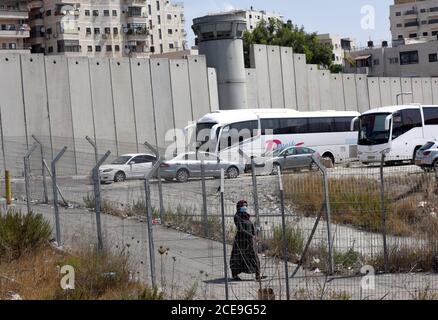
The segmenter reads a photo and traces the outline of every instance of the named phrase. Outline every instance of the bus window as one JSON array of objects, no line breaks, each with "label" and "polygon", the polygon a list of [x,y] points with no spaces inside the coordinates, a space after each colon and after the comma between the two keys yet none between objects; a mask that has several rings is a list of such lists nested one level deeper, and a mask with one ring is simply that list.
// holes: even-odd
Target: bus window
[{"label": "bus window", "polygon": [[424,107],[423,110],[425,121],[425,125],[438,125],[438,107]]},{"label": "bus window", "polygon": [[309,133],[319,133],[330,132],[334,132],[334,119],[332,118],[309,118]]},{"label": "bus window", "polygon": [[280,122],[279,134],[288,134],[307,133],[308,131],[308,119],[306,118],[291,118],[289,119],[281,119]]},{"label": "bus window", "polygon": [[407,109],[403,110],[399,113],[394,114],[394,118],[393,133],[392,138],[393,140],[416,127],[422,127],[421,113],[419,109]]},{"label": "bus window", "polygon": [[[334,118],[334,131],[337,132],[347,132],[351,131],[351,122],[353,119],[353,117],[340,117],[338,118]],[[354,131],[359,131],[359,121],[356,121],[354,125],[355,129]]]},{"label": "bus window", "polygon": [[278,134],[279,134],[280,130],[280,119],[262,119],[261,122],[261,133],[262,135],[266,135],[267,133]]}]

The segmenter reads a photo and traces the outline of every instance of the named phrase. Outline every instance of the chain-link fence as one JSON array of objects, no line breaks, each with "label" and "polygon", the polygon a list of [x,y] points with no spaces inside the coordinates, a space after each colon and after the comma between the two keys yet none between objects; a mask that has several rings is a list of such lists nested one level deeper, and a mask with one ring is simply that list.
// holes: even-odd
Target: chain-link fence
[{"label": "chain-link fence", "polygon": [[[438,299],[438,216],[438,184],[436,172],[421,169],[413,164],[365,165],[352,161],[329,168],[295,170],[282,172],[278,175],[243,173],[236,179],[225,179],[222,186],[220,177],[197,177],[183,183],[152,178],[148,184],[141,178],[108,184],[93,184],[92,169],[109,149],[111,153],[106,164],[123,153],[152,152],[142,145],[98,141],[97,153],[86,139],[69,144],[61,139],[55,143],[37,137],[14,149],[16,153],[8,155],[7,164],[14,158],[12,188],[16,207],[24,211],[28,209],[44,214],[52,223],[61,244],[72,247],[80,243],[97,244],[100,236],[105,246],[124,249],[131,254],[133,277],[156,285],[164,290],[169,298],[192,297],[209,299]],[[51,161],[65,145],[66,150],[55,166],[57,186],[53,185]],[[246,200],[248,204],[247,214],[237,214],[236,202]],[[23,159],[35,141],[36,147],[30,155],[27,168]],[[100,199],[100,217],[96,212],[96,193]],[[53,200],[55,193],[58,197],[58,210]],[[150,204],[147,197],[146,186],[150,188]],[[56,209],[60,230],[56,231]],[[0,191],[4,194],[4,179]]]}]

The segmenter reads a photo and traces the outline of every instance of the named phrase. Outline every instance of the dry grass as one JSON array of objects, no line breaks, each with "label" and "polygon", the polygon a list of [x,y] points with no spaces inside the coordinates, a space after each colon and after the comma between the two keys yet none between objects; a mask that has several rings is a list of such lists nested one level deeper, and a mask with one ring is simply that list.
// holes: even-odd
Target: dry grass
[{"label": "dry grass", "polygon": [[[142,284],[129,279],[129,267],[127,254],[121,253],[105,253],[101,254],[92,249],[78,251],[71,254],[61,252],[49,246],[45,246],[30,254],[25,255],[9,263],[0,263],[0,299],[10,299],[12,293],[18,294],[22,299],[31,300],[92,300],[96,299],[103,300],[132,300],[145,299],[150,300],[162,299],[163,295]],[[75,270],[75,290],[63,290],[60,285],[61,278],[60,267],[66,265],[72,265]]]},{"label": "dry grass", "polygon": [[[437,210],[438,196],[432,192],[431,179],[427,180],[424,176],[414,177],[407,176],[387,179],[385,187],[386,191],[384,202],[384,206],[387,217],[387,230],[388,234],[399,236],[410,236],[421,234],[421,226],[433,210]],[[329,186],[332,221],[338,224],[351,225],[365,231],[381,233],[382,229],[380,183],[376,180],[368,178],[346,177],[348,178],[330,178]],[[285,175],[285,199],[296,208],[298,212],[306,216],[316,216],[324,202],[324,196],[321,176],[314,174],[302,176]],[[427,202],[426,208],[418,205],[423,201]]]}]

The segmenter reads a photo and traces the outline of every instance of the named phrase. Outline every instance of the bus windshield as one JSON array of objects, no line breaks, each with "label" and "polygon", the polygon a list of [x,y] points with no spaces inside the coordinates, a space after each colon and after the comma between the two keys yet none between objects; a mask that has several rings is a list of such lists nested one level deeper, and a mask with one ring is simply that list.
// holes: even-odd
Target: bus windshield
[{"label": "bus windshield", "polygon": [[[206,144],[209,143],[212,138],[210,136],[212,128],[218,124],[213,122],[214,123],[197,123],[196,128],[196,136],[197,148],[205,147]],[[216,137],[218,135],[219,129],[218,129],[216,133]],[[206,150],[204,151],[209,151],[207,150]]]},{"label": "bus windshield", "polygon": [[382,113],[378,114],[372,114],[362,115],[360,118],[360,127],[358,143],[360,145],[375,145],[388,143],[390,138],[390,131],[385,129],[385,121],[390,113]]}]

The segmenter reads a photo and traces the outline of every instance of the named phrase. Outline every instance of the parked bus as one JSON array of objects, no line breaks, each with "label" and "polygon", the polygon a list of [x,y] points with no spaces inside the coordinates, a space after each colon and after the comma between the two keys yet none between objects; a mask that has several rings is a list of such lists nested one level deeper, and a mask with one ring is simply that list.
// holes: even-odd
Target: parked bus
[{"label": "parked bus", "polygon": [[438,138],[438,106],[426,105],[413,104],[409,105],[384,107],[370,110],[362,114],[359,119],[358,156],[359,160],[364,163],[380,162],[382,157],[382,153],[386,154],[386,162],[393,162],[414,161],[417,150],[426,143],[431,140]]},{"label": "parked bus", "polygon": [[304,146],[314,149],[324,158],[330,159],[334,163],[341,162],[351,158],[357,158],[357,127],[352,132],[351,122],[361,114],[357,112],[325,111],[311,112],[303,112],[287,109],[249,109],[245,110],[218,111],[206,115],[197,122],[196,129],[197,148],[217,154],[221,157],[230,161],[239,159],[239,149],[249,156],[260,157],[275,149],[293,146]]}]

